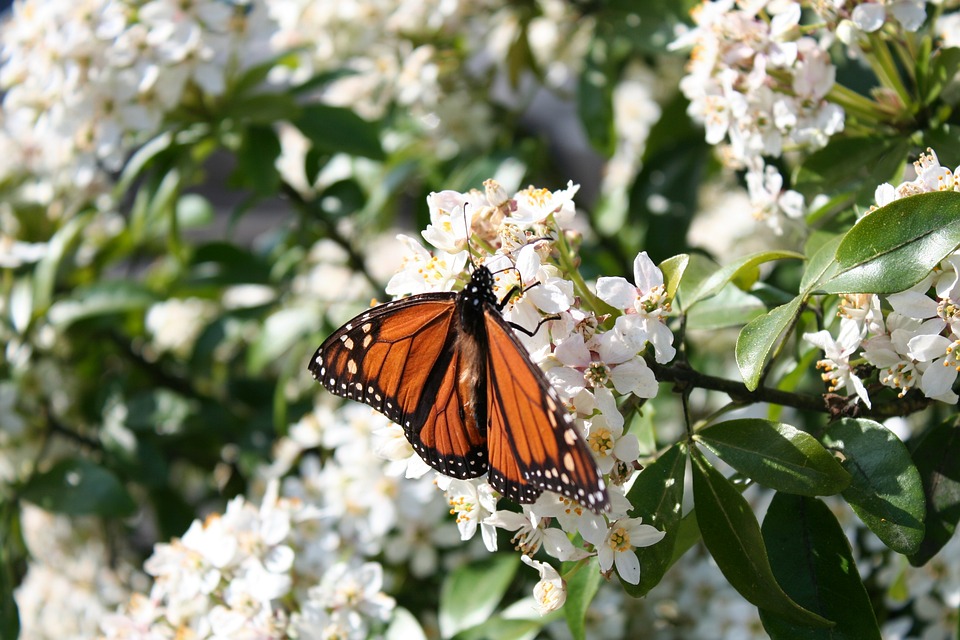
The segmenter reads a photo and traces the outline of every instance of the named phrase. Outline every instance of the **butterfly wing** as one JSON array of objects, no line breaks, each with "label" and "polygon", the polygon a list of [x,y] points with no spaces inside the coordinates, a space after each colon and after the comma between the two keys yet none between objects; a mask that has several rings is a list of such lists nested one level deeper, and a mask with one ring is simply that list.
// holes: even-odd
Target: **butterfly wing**
[{"label": "butterfly wing", "polygon": [[468,376],[463,370],[471,364],[459,350],[454,327],[456,293],[427,293],[380,305],[359,315],[330,336],[318,349],[308,367],[316,379],[334,394],[367,404],[402,426],[411,445],[426,462],[442,473],[459,478],[476,477],[486,472],[486,441],[474,418],[464,414],[463,407],[471,401],[471,389],[462,383]]},{"label": "butterfly wing", "polygon": [[533,503],[545,489],[561,494],[598,513],[609,506],[609,496],[588,447],[578,432],[572,417],[564,408],[557,394],[540,369],[530,359],[525,348],[495,308],[489,307],[484,311],[488,345],[487,364],[488,442],[491,485],[502,494],[520,503]]}]

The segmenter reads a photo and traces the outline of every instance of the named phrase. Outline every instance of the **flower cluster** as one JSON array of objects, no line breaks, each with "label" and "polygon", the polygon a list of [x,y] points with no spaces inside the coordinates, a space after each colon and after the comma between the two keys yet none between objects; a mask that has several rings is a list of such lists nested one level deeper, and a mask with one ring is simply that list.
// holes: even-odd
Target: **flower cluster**
[{"label": "flower cluster", "polygon": [[213,514],[204,521],[195,521],[181,538],[157,545],[144,567],[155,581],[148,595],[135,595],[121,613],[105,617],[101,625],[106,638],[181,638],[185,632],[195,638],[336,637],[363,637],[389,619],[395,601],[382,592],[383,569],[377,564],[330,553],[322,536],[313,536],[313,526],[323,515],[314,504],[279,496],[279,482],[269,483],[259,509],[241,497],[232,500],[222,515]]},{"label": "flower cluster", "polygon": [[680,89],[690,101],[689,115],[705,125],[707,141],[712,144],[724,143],[723,158],[731,167],[747,169],[747,184],[756,217],[779,228],[779,214],[796,219],[804,213],[803,198],[795,192],[783,189],[783,181],[776,169],[765,164],[764,156],[779,157],[787,147],[819,148],[844,127],[844,110],[826,99],[834,84],[836,71],[827,51],[830,41],[800,34],[801,5],[797,2],[746,2],[733,0],[705,1],[692,12],[696,27],[678,38],[673,47],[693,47],[687,75],[681,80]]},{"label": "flower cluster", "polygon": [[[956,352],[960,338],[960,252],[955,252],[943,260],[926,278],[906,291],[889,295],[844,295],[840,304],[840,318],[836,337],[828,330],[805,334],[804,338],[823,350],[826,357],[817,363],[832,391],[841,388],[855,394],[869,407],[870,401],[866,387],[857,374],[857,355],[878,370],[880,383],[897,391],[901,397],[912,389],[917,389],[926,397],[952,404],[958,402],[958,395],[951,390],[960,368]],[[916,177],[895,187],[886,183],[877,188],[875,196],[878,207],[910,195],[945,190],[960,191],[960,182],[956,178],[956,172],[941,166],[935,153],[929,149],[914,165]]]},{"label": "flower cluster", "polygon": [[[495,270],[495,293],[502,299],[513,293],[503,312],[506,319],[521,326],[537,327],[547,315],[550,319],[532,336],[519,335],[533,361],[542,367],[577,421],[601,471],[609,477],[612,510],[605,516],[592,513],[570,499],[548,492],[518,513],[497,509],[497,496],[484,479],[462,480],[440,477],[437,482],[444,489],[463,538],[472,537],[478,528],[488,549],[496,550],[495,528],[512,530],[514,545],[528,557],[542,549],[557,560],[578,560],[596,552],[602,572],[612,572],[614,565],[624,581],[639,583],[640,567],[633,549],[658,542],[665,534],[626,514],[631,508],[623,489],[631,481],[640,446],[635,435],[624,432],[624,420],[615,399],[631,394],[644,399],[656,396],[658,385],[643,356],[645,352],[662,364],[674,358],[673,336],[665,321],[670,309],[662,274],[644,252],[635,258],[633,283],[619,277],[598,279],[595,294],[563,266],[569,259],[564,231],[576,213],[573,200],[577,186],[555,192],[529,187],[511,195],[495,180],[487,180],[484,192],[440,192],[429,196],[430,224],[422,235],[436,250],[428,253],[410,238],[403,239],[412,251],[402,270],[389,282],[387,291],[395,295],[450,289],[463,280],[469,245],[483,248],[477,259]],[[554,575],[540,565],[532,565],[542,573],[536,593],[543,612],[563,603]],[[620,312],[613,327],[606,330],[597,308],[604,302]],[[393,453],[398,461],[416,457],[411,448],[398,447]],[[592,551],[574,546],[567,534],[578,532]],[[392,424],[395,442],[402,439],[402,428]]]},{"label": "flower cluster", "polygon": [[80,2],[22,2],[14,5],[14,16],[4,24],[0,87],[4,89],[3,123],[8,132],[15,132],[20,161],[7,168],[49,182],[52,189],[93,189],[105,178],[103,170],[118,171],[133,147],[155,132],[169,111],[202,95],[213,98],[222,95],[231,75],[251,66],[270,53],[264,37],[269,31],[263,3],[203,0],[187,3],[84,0]]}]

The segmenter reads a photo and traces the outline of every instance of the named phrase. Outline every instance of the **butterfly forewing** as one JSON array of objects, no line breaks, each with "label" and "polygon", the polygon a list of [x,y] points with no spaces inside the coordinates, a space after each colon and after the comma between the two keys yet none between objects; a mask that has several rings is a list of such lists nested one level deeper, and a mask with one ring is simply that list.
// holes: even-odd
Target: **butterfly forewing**
[{"label": "butterfly forewing", "polygon": [[359,315],[335,332],[319,347],[309,366],[311,373],[332,393],[368,404],[402,426],[413,418],[420,403],[425,385],[444,349],[454,315],[455,293],[434,293],[382,304]]},{"label": "butterfly forewing", "polygon": [[487,433],[491,469],[490,482],[498,491],[522,503],[534,502],[543,490],[549,490],[573,499],[597,513],[609,506],[609,497],[588,447],[579,433],[571,415],[563,407],[555,391],[539,368],[529,359],[526,350],[496,310],[487,308],[485,315],[485,323],[489,348],[487,359],[489,427]]}]

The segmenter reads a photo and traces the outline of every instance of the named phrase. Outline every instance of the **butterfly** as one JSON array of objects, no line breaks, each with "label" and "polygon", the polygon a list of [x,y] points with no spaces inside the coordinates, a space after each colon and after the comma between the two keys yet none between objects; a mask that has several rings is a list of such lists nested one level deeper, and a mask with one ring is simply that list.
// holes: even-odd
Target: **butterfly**
[{"label": "butterfly", "polygon": [[608,491],[585,442],[542,370],[533,362],[501,312],[513,291],[500,302],[495,295],[493,273],[485,266],[477,266],[463,291],[424,293],[381,304],[355,317],[327,338],[314,354],[308,369],[331,393],[367,404],[400,425],[416,453],[441,474],[462,479],[478,477],[487,472],[490,485],[501,494],[519,503],[533,503],[545,490],[559,493],[598,513],[610,507]]}]

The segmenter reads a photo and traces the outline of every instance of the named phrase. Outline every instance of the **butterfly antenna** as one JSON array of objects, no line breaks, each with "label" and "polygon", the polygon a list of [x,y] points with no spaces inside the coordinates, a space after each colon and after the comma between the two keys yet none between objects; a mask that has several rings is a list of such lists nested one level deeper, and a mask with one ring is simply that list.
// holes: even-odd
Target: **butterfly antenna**
[{"label": "butterfly antenna", "polygon": [[463,206],[463,219],[464,223],[466,244],[470,261],[475,271],[478,265],[471,243],[471,236],[472,236],[470,224],[466,210],[469,203],[465,203]]}]

